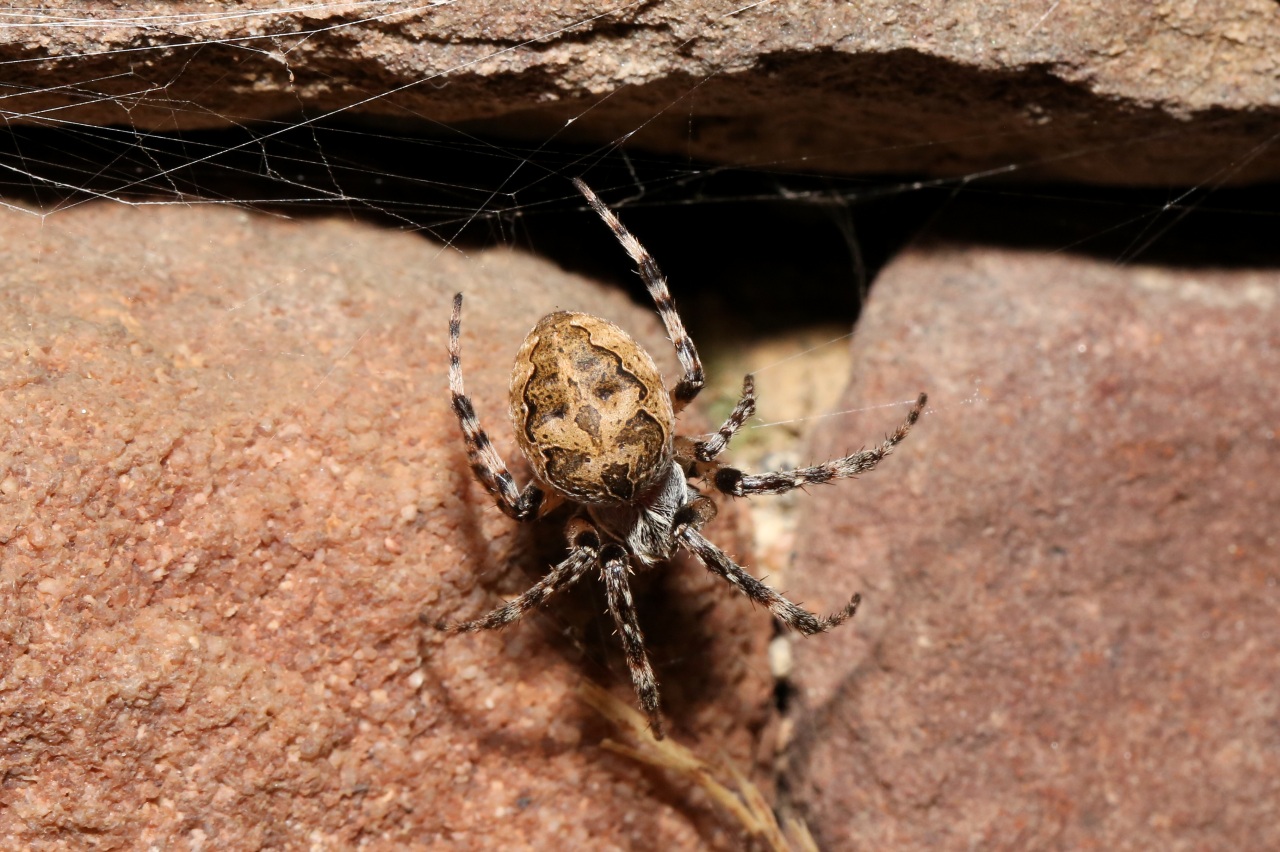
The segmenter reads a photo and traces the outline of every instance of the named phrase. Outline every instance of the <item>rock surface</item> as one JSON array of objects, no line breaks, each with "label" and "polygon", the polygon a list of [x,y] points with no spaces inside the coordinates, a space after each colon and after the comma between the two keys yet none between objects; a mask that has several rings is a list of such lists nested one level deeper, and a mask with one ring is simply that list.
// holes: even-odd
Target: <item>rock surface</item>
[{"label": "rock surface", "polygon": [[959,175],[994,169],[1040,180],[1083,180],[1125,184],[1243,183],[1280,177],[1280,149],[1270,143],[1280,126],[1280,19],[1273,0],[1213,0],[1142,3],[958,0],[942,3],[866,0],[856,3],[777,2],[716,4],[692,0],[626,5],[602,12],[598,4],[413,4],[295,5],[284,9],[256,0],[228,8],[193,2],[101,7],[85,4],[6,25],[0,51],[7,86],[5,113],[10,122],[116,124],[145,131],[239,126],[249,121],[306,115],[309,121],[377,115],[395,124],[430,128],[437,122],[475,122],[471,129],[526,139],[615,143],[719,162],[838,173],[901,172]]},{"label": "rock surface", "polygon": [[[931,410],[896,456],[863,480],[757,502],[758,569],[813,609],[830,610],[861,589],[864,611],[840,631],[796,644],[787,797],[829,848],[1280,848],[1277,585],[1277,275],[1198,266],[1272,255],[1219,237],[1240,217],[1263,227],[1220,186],[1280,179],[1280,9],[1273,0],[771,3],[552,4],[278,4],[60,4],[0,29],[6,125],[0,229],[0,721],[0,847],[173,847],[740,848],[743,839],[686,786],[597,749],[610,730],[571,695],[588,678],[633,701],[600,592],[585,587],[505,633],[446,638],[417,624],[417,613],[467,618],[526,588],[557,552],[557,525],[517,529],[471,479],[445,393],[445,330],[451,294],[465,290],[464,363],[483,420],[522,479],[504,414],[509,362],[527,328],[553,306],[591,310],[637,331],[669,374],[675,363],[652,311],[507,251],[464,255],[403,234],[322,219],[274,220],[202,206],[61,208],[87,196],[330,206],[455,237],[467,223],[545,251],[531,220],[579,202],[544,175],[613,169],[638,188],[633,201],[715,268],[672,280],[721,291],[727,355],[710,376],[731,406],[743,371],[764,366],[760,419],[788,420],[931,393]],[[943,231],[970,248],[915,248],[879,283],[848,364],[787,358],[844,332],[813,307],[817,341],[751,339],[746,322],[822,267],[791,230],[711,228],[722,196],[785,202],[791,173],[940,175],[870,192],[912,199],[986,177],[1178,187],[1166,197],[1090,197],[1082,207],[1036,189],[1072,237],[1047,237],[1028,193],[997,201],[1015,227]],[[772,758],[765,617],[692,564],[636,583],[673,733],[702,753],[746,768]],[[855,419],[825,417],[826,437],[804,452],[790,426],[742,435],[733,458],[759,470],[845,453],[893,428],[898,411],[881,407]],[[765,190],[719,192],[697,159],[762,169]],[[1189,247],[1164,268],[1101,264],[1064,248],[1150,261],[1159,243]],[[749,552],[741,502],[709,530],[729,552]],[[833,288],[853,281],[843,252],[875,233],[849,222]],[[863,200],[840,181],[833,220]],[[823,395],[849,371],[857,378],[841,404]],[[994,242],[1051,248],[1054,254],[970,247]],[[773,644],[780,671],[792,645]]]},{"label": "rock surface", "polygon": [[[798,644],[789,791],[824,848],[960,849],[1259,849],[1280,847],[1280,617],[1280,477],[1280,407],[1273,378],[1280,372],[1280,276],[1271,270],[1168,270],[998,249],[936,246],[914,249],[896,261],[879,280],[854,341],[855,376],[842,408],[930,391],[931,409],[896,454],[854,486],[815,491],[802,522],[790,590],[818,608],[836,606],[845,587],[862,588],[864,606],[852,628]],[[834,456],[893,427],[894,416],[878,410],[823,428],[815,456]]]},{"label": "rock surface", "polygon": [[[469,388],[502,453],[516,461],[505,418],[505,388],[514,351],[537,317],[558,305],[596,312],[632,328],[668,371],[676,361],[652,311],[519,254],[496,250],[465,257],[417,237],[334,221],[287,222],[219,208],[88,206],[42,218],[10,208],[0,213],[3,329],[0,352],[0,759],[4,781],[0,847],[148,848],[631,848],[735,848],[737,832],[683,787],[596,747],[608,730],[572,693],[582,679],[604,681],[630,704],[631,689],[597,590],[558,603],[505,632],[448,637],[417,624],[419,611],[455,618],[474,616],[529,585],[553,552],[501,515],[472,478],[447,397],[445,340],[451,295],[465,290],[464,363]],[[764,657],[770,622],[698,567],[687,564],[636,584],[674,736],[746,768],[751,766],[772,689]],[[711,529],[727,550],[742,550],[737,512],[728,509]]]}]

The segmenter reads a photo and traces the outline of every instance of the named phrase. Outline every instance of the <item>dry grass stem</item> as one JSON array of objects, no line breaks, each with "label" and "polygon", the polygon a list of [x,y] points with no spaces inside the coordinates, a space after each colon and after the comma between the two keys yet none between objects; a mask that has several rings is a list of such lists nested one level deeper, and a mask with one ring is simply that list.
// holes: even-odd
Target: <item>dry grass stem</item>
[{"label": "dry grass stem", "polygon": [[[656,740],[650,732],[646,718],[635,709],[592,682],[584,681],[579,688],[579,696],[620,730],[634,738],[637,744],[633,746],[606,739],[601,744],[604,748],[642,763],[675,772],[696,784],[708,793],[714,802],[730,813],[750,836],[762,838],[774,852],[817,852],[817,847],[806,826],[797,819],[788,819],[788,833],[784,834],[771,807],[757,787],[738,771],[706,762],[668,735],[664,740]],[[727,776],[735,789],[717,779]]]}]

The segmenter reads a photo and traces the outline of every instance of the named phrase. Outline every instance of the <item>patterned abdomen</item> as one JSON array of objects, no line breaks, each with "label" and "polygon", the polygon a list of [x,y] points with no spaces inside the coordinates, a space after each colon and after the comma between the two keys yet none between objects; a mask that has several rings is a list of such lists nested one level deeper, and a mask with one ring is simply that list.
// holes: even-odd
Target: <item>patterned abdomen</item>
[{"label": "patterned abdomen", "polygon": [[575,501],[586,503],[626,503],[660,482],[671,464],[674,417],[669,396],[654,361],[626,332],[608,321],[583,313],[557,312],[545,316],[529,334],[518,353],[511,383],[511,412],[517,440],[539,479]]}]

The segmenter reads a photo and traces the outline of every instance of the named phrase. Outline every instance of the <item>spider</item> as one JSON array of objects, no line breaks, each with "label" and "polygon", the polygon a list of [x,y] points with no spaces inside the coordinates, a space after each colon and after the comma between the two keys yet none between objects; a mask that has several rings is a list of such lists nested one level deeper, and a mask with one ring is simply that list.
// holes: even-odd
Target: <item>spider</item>
[{"label": "spider", "polygon": [[509,400],[516,440],[532,469],[534,480],[521,491],[481,426],[463,384],[460,353],[462,293],[454,296],[449,332],[449,378],[452,401],[475,476],[505,514],[517,521],[532,521],[564,502],[577,506],[565,529],[569,555],[527,591],[478,619],[459,623],[435,622],[441,630],[465,632],[505,627],[598,567],[638,700],[657,739],[664,736],[658,685],[646,653],[628,579],[633,570],[654,568],[683,548],[757,604],[763,604],[788,627],[808,636],[827,631],[853,616],[861,600],[856,593],[843,609],[823,618],[803,609],[749,574],[700,532],[716,513],[715,503],[689,484],[694,477],[730,497],[780,493],[870,471],[905,438],[927,402],[922,392],[902,423],[879,447],[809,467],[750,475],[716,460],[756,408],[753,377],[746,375],[740,400],[717,432],[695,438],[675,435],[675,417],[697,396],[704,383],[704,369],[673,302],[665,278],[648,252],[584,182],[574,179],[577,188],[612,231],[635,263],[675,348],[684,375],[669,391],[652,357],[615,323],[584,313],[557,311],[542,318],[527,336],[516,357]]}]

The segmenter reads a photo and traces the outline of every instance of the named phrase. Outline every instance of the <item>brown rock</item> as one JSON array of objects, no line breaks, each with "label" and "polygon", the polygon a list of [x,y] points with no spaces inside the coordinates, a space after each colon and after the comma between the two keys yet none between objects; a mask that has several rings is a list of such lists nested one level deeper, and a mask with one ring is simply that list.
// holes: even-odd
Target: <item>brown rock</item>
[{"label": "brown rock", "polygon": [[[1280,372],[1280,277],[1273,271],[1164,270],[1010,251],[935,247],[913,250],[885,271],[854,340],[855,376],[846,407],[931,392],[931,409],[896,455],[858,484],[813,494],[789,587],[812,606],[835,608],[847,588],[862,588],[865,603],[853,627],[797,646],[798,703],[789,782],[791,794],[825,848],[958,849],[1264,849],[1280,847],[1280,744],[1276,684],[1280,682],[1280,577],[1276,519],[1280,516],[1280,407],[1273,378]],[[854,421],[825,427],[816,455],[847,452],[851,438],[891,428],[895,418],[874,410]]]},{"label": "brown rock", "polygon": [[609,12],[589,3],[300,6],[283,9],[257,0],[226,9],[193,3],[93,7],[5,28],[0,54],[9,87],[5,103],[10,121],[79,122],[161,130],[238,126],[247,121],[305,114],[309,119],[377,115],[396,122],[486,122],[485,129],[523,138],[611,142],[627,136],[630,145],[721,162],[778,164],[824,172],[920,172],[958,176],[995,168],[1021,176],[1137,184],[1244,182],[1280,177],[1280,150],[1275,145],[1280,27],[1273,0],[1203,0],[1194,4],[961,0],[928,4],[880,0],[852,3],[772,2],[733,7],[690,1],[625,5]]},{"label": "brown rock", "polygon": [[[738,835],[682,787],[596,748],[606,727],[572,695],[582,679],[603,680],[630,703],[630,685],[594,589],[500,634],[446,636],[417,624],[420,610],[454,618],[475,615],[528,584],[547,562],[538,537],[515,529],[472,480],[447,396],[445,342],[451,294],[465,290],[464,359],[467,380],[499,449],[515,462],[504,399],[512,355],[539,315],[561,304],[611,317],[637,333],[667,371],[676,363],[653,312],[514,252],[492,251],[465,257],[419,238],[336,221],[286,222],[215,208],[138,208],[91,205],[44,219],[9,208],[2,215],[0,384],[0,761],[4,783],[0,844],[8,848],[77,846],[90,835],[98,848],[344,848],[366,843],[385,848],[680,848],[733,846]],[[763,662],[769,622],[699,568],[688,565],[639,580],[642,611],[675,736],[748,767],[771,689]],[[732,549],[742,539],[732,510],[715,524],[716,538]]]}]

